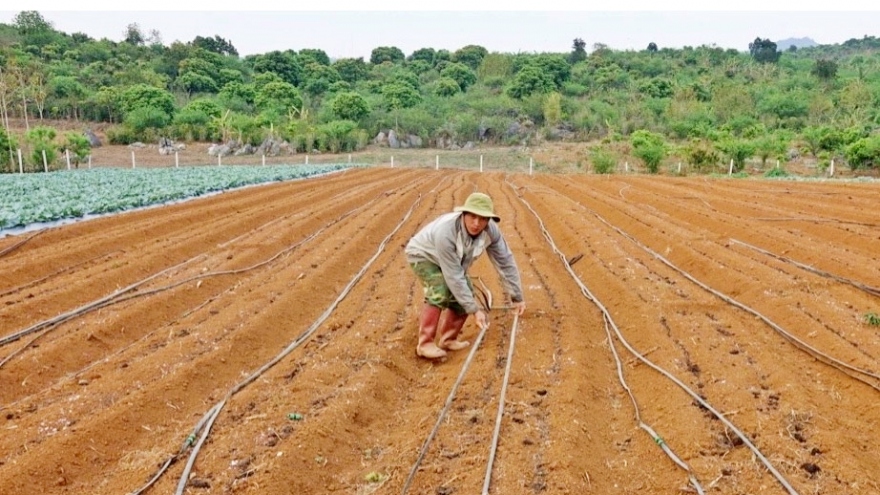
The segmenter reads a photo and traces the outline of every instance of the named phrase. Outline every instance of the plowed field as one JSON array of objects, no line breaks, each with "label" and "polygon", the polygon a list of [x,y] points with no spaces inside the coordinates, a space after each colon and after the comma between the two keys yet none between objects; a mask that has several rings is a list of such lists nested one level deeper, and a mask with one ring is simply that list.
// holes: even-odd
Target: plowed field
[{"label": "plowed field", "polygon": [[[880,184],[622,176],[535,175],[449,170],[372,168],[265,186],[0,239],[0,494],[400,494],[528,494],[857,494],[880,493],[880,326],[870,324],[880,311]],[[497,306],[480,344],[435,363],[414,356],[421,292],[404,259],[403,245],[422,225],[459,204],[475,189],[491,195],[522,274],[528,310],[518,319],[505,310],[499,280],[484,257],[471,272],[490,288]],[[478,340],[482,334],[470,319],[463,338]]]}]

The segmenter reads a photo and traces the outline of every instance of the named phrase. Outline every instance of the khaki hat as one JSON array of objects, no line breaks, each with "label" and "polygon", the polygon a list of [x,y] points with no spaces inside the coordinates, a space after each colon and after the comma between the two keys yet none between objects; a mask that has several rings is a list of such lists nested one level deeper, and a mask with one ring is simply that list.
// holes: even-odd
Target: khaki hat
[{"label": "khaki hat", "polygon": [[454,208],[454,212],[468,212],[482,217],[494,219],[497,223],[501,221],[500,217],[495,214],[494,211],[492,199],[487,195],[483,193],[472,193],[462,206],[458,206]]}]

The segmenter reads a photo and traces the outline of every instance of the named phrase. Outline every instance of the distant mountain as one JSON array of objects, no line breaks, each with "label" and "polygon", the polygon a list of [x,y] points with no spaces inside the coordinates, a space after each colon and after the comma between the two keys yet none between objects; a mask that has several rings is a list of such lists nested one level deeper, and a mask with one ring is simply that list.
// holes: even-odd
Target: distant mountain
[{"label": "distant mountain", "polygon": [[776,41],[778,51],[784,51],[788,50],[790,46],[795,46],[799,49],[801,48],[817,46],[819,44],[812,39],[808,37],[802,38],[789,38],[782,40]]}]

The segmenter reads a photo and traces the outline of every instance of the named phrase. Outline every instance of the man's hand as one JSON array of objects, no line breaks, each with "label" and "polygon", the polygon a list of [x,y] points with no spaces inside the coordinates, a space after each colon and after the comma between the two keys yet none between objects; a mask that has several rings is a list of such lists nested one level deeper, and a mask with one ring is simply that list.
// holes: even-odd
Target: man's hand
[{"label": "man's hand", "polygon": [[520,301],[518,302],[513,302],[512,304],[512,308],[515,312],[517,315],[521,315],[524,313],[525,309],[526,306],[524,301]]},{"label": "man's hand", "polygon": [[488,328],[489,324],[488,316],[486,312],[482,310],[478,310],[475,314],[476,324],[482,329]]}]

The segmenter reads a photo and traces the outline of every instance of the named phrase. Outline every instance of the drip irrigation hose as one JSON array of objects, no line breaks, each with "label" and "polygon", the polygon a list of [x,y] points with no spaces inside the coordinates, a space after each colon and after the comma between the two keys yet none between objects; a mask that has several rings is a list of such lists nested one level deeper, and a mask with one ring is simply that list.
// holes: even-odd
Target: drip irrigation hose
[{"label": "drip irrigation hose", "polygon": [[1,251],[0,252],[0,257],[2,257],[18,248],[26,243],[35,237],[43,233],[45,231],[42,230],[28,237]]},{"label": "drip irrigation hose", "polygon": [[515,345],[516,335],[518,325],[519,315],[515,314],[510,335],[510,341],[504,377],[500,394],[498,408],[495,425],[483,486],[482,495],[488,495],[491,478],[492,469],[495,457],[500,433],[501,423],[504,411],[505,399]]},{"label": "drip irrigation hose", "polygon": [[179,268],[198,259],[206,257],[204,254],[192,258],[176,265],[165,269],[115,292],[71,311],[62,314],[31,326],[25,329],[4,337],[0,338],[0,347],[16,341],[27,335],[63,322],[97,308],[105,306],[121,295],[131,291],[153,279],[154,279],[166,273]]},{"label": "drip irrigation hose", "polygon": [[[867,385],[880,392],[880,375],[871,372],[845,363],[822,352],[795,336],[756,310],[710,287],[675,265],[662,256],[617,227],[612,225],[594,211],[593,213],[600,221],[647,252],[665,265],[674,270],[695,284],[731,305],[748,312],[762,321],[795,346],[818,360],[840,371],[846,375]],[[872,382],[866,378],[872,378],[877,381]]]},{"label": "drip irrigation hose", "polygon": [[347,295],[367,270],[383,252],[390,239],[400,230],[415,208],[421,202],[421,193],[419,196],[398,224],[383,240],[378,247],[376,252],[350,281],[335,300],[313,324],[274,358],[265,364],[247,378],[232,388],[220,402],[210,411],[205,415],[209,417],[200,441],[194,446],[186,467],[181,475],[175,495],[182,495],[188,481],[190,473],[202,444],[209,434],[214,421],[227,401],[238,392],[254,381],[307,340],[332,313],[338,305]]},{"label": "drip irrigation hose", "polygon": [[880,288],[873,287],[842,277],[826,272],[817,269],[810,266],[782,256],[773,253],[744,242],[730,238],[731,242],[737,244],[744,246],[771,257],[794,265],[802,269],[823,277],[828,278],[843,283],[851,285],[863,291],[876,296],[880,296]]},{"label": "drip irrigation hose", "polygon": [[[717,418],[739,437],[783,487],[792,495],[799,495],[798,493],[751,441],[748,437],[722,414],[716,410],[695,392],[673,375],[660,367],[635,350],[623,336],[619,329],[614,323],[609,312],[601,303],[585,286],[567,263],[564,254],[559,250],[538,214],[522,196],[517,194],[519,198],[533,214],[539,223],[543,234],[545,238],[563,262],[566,269],[580,288],[583,295],[593,302],[602,312],[606,323],[606,333],[608,325],[613,328],[616,336],[623,346],[639,360],[671,381]],[[671,456],[674,462],[686,470],[692,483],[696,481],[690,468],[684,468],[685,464],[675,456],[664,440],[649,427],[648,429],[643,428],[662,449],[666,454]],[[609,346],[613,348],[613,342],[609,339]],[[619,359],[616,365],[620,366]],[[698,490],[702,490],[701,486]]]},{"label": "drip irrigation hose", "polygon": [[[132,299],[146,296],[172,289],[181,285],[194,281],[222,275],[234,275],[256,269],[270,263],[315,238],[323,231],[375,201],[374,199],[345,213],[298,242],[280,251],[268,259],[245,268],[232,270],[203,273],[165,286],[134,294],[121,295],[166,272],[196,259],[194,258],[174,267],[172,267],[119,291],[60,316],[40,323],[22,331],[0,339],[0,347],[8,343],[19,339],[23,336],[60,323],[95,310]],[[21,348],[7,356],[0,363],[0,368],[16,355],[20,354],[39,338],[43,336],[45,332],[33,339]]]},{"label": "drip irrigation hose", "polygon": [[488,325],[482,328],[475,341],[459,373],[458,377],[451,390],[433,428],[424,442],[417,458],[411,469],[409,474],[404,484],[401,494],[406,494],[421,463],[425,456],[429,447],[453,401],[459,386],[461,383],[488,329]]}]

